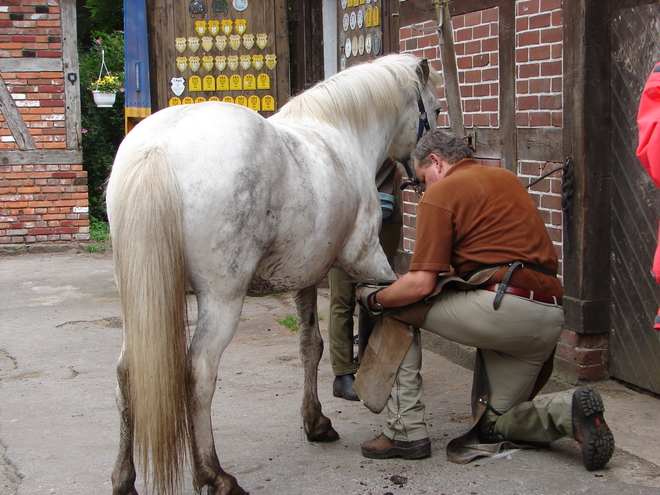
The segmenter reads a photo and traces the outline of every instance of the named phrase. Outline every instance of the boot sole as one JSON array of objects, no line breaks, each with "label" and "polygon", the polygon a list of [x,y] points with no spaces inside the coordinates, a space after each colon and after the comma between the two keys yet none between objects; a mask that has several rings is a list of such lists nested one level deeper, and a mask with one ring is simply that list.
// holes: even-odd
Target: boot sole
[{"label": "boot sole", "polygon": [[394,447],[382,452],[361,450],[363,456],[372,459],[385,459],[399,457],[408,460],[422,459],[431,456],[431,443],[429,442],[410,448],[398,447]]},{"label": "boot sole", "polygon": [[[610,460],[614,452],[615,441],[612,432],[603,418],[604,406],[601,395],[591,386],[587,386],[582,389],[580,393],[580,405],[583,416],[580,421],[581,428],[585,437],[585,442],[582,448],[583,462],[587,470],[591,471],[603,468]],[[586,437],[589,432],[589,438]]]}]

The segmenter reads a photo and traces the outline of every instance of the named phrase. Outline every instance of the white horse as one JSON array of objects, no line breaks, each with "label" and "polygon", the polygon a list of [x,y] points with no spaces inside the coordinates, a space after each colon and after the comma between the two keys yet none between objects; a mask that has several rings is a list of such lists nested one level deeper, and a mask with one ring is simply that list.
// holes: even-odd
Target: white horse
[{"label": "white horse", "polygon": [[[408,55],[390,55],[343,71],[292,99],[269,119],[239,105],[216,102],[171,107],[158,112],[141,122],[127,135],[118,150],[107,189],[107,204],[124,325],[122,352],[119,359],[117,400],[120,413],[120,448],[112,478],[114,495],[136,494],[133,448],[144,473],[158,495],[179,490],[188,442],[196,491],[208,486],[208,494],[247,494],[221,467],[215,450],[211,420],[211,407],[221,355],[236,331],[245,296],[294,291],[300,335],[300,351],[304,367],[303,424],[308,440],[327,442],[340,438],[323,412],[317,394],[317,367],[324,347],[317,323],[316,288],[331,266],[339,266],[356,278],[394,278],[377,238],[382,215],[374,177],[385,158],[408,156],[417,140],[424,108],[428,109],[432,128],[439,109],[436,87],[440,79],[427,62]],[[186,333],[186,289],[189,283],[198,300],[197,326],[189,346]]]}]

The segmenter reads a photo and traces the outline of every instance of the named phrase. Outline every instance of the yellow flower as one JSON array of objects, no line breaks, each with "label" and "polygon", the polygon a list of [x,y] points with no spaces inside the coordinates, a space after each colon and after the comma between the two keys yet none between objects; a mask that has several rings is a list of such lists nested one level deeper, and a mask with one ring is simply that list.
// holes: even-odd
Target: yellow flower
[{"label": "yellow flower", "polygon": [[113,75],[109,73],[103,77],[91,82],[88,88],[93,91],[97,90],[104,92],[115,92],[120,90],[123,86],[123,79],[122,75]]}]

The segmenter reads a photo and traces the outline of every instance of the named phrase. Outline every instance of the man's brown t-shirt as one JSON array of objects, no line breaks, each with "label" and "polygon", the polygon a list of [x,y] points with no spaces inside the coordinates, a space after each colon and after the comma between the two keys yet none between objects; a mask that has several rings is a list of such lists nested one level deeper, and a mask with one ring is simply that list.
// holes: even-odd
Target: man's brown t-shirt
[{"label": "man's brown t-shirt", "polygon": [[[480,166],[472,159],[464,159],[452,167],[441,180],[431,186],[422,197],[417,212],[415,247],[409,270],[425,270],[447,272],[452,266],[459,276],[464,276],[483,266],[510,262],[520,260],[547,268],[557,273],[558,260],[555,248],[536,205],[524,186],[514,173],[505,169]],[[541,294],[560,297],[563,292],[561,284],[555,277],[530,269],[515,269],[509,285],[533,291]],[[491,278],[490,283],[499,283],[507,269],[503,267]]]}]

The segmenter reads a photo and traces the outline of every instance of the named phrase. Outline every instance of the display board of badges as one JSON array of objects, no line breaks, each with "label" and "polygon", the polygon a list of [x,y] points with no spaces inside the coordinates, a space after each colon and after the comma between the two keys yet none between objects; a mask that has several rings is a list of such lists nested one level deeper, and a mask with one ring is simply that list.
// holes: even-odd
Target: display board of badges
[{"label": "display board of badges", "polygon": [[340,71],[349,66],[361,63],[383,54],[382,45],[383,36],[382,23],[382,8],[383,0],[337,0],[338,22],[338,60]]},{"label": "display board of badges", "polygon": [[[165,101],[167,105],[198,104],[206,102],[227,102],[244,106],[268,116],[286,102],[280,95],[289,95],[289,74],[288,45],[277,46],[282,43],[288,43],[288,28],[286,20],[282,21],[282,13],[286,11],[286,3],[281,0],[195,0],[193,9],[190,0],[172,0],[174,15],[162,20],[164,25],[155,38],[159,44],[168,45],[154,51],[164,58],[157,72],[159,83],[159,107]],[[346,39],[354,37],[349,25],[358,25],[357,11],[354,21],[348,15]]]}]

